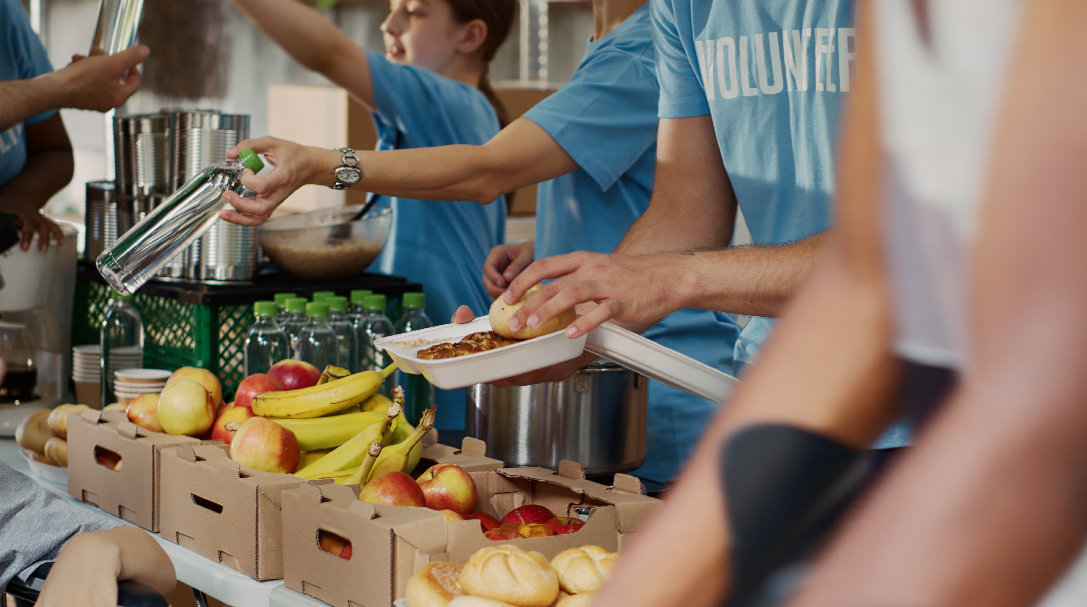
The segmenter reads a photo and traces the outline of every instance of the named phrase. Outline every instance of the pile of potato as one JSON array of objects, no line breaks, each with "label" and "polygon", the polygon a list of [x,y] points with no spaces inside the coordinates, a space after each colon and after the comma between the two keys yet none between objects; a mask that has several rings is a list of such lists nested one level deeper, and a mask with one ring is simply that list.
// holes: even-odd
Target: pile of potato
[{"label": "pile of potato", "polygon": [[68,430],[68,415],[89,409],[88,405],[76,404],[63,404],[51,410],[45,409],[32,413],[21,422],[16,431],[15,437],[18,445],[29,452],[32,458],[42,463],[66,468],[68,464],[67,434]]}]

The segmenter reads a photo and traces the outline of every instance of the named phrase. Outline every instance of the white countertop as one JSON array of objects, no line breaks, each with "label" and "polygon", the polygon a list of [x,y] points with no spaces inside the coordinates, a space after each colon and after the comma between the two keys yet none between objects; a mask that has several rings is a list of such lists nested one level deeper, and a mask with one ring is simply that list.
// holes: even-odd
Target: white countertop
[{"label": "white countertop", "polygon": [[[272,590],[283,584],[282,580],[259,582],[233,569],[199,555],[192,551],[164,539],[159,534],[151,533],[173,562],[178,580],[233,607],[268,607]],[[31,473],[28,463],[23,457],[17,444],[10,438],[0,438],[0,460],[20,472],[27,475],[44,487],[83,507],[93,508],[67,495],[65,487],[43,480]],[[126,525],[132,524],[117,517],[111,518]],[[103,511],[104,516],[112,516]]]}]

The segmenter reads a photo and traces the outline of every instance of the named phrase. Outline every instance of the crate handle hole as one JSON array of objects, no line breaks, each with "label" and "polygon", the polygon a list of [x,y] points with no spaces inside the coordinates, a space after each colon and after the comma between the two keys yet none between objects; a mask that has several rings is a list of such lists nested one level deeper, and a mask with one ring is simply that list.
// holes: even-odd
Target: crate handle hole
[{"label": "crate handle hole", "polygon": [[123,468],[123,461],[122,456],[112,450],[106,449],[100,446],[95,446],[94,451],[95,462],[104,467],[117,472],[121,472]]},{"label": "crate handle hole", "polygon": [[323,529],[318,529],[318,544],[321,550],[346,560],[351,560],[353,553],[352,545],[350,541],[337,534]]}]

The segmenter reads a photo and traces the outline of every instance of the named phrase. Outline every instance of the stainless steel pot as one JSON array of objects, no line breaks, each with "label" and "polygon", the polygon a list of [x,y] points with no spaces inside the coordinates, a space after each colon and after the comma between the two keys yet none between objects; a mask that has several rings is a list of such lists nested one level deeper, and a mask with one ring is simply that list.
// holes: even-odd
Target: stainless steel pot
[{"label": "stainless steel pot", "polygon": [[538,466],[556,469],[560,460],[569,460],[581,464],[588,475],[630,471],[639,466],[645,458],[648,381],[644,376],[603,359],[598,359],[562,381],[537,384],[529,386],[500,388],[489,384],[478,384],[468,388],[467,434],[488,443],[488,456],[501,459],[511,466]]}]

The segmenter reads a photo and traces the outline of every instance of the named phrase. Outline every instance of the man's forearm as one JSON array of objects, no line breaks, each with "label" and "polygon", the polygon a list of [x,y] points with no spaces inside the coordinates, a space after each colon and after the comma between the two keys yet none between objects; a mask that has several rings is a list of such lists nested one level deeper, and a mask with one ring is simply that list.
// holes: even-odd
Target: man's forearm
[{"label": "man's forearm", "polygon": [[0,82],[0,131],[7,130],[16,124],[45,111],[63,106],[63,88],[59,78],[51,73],[31,79]]},{"label": "man's forearm", "polygon": [[74,166],[71,151],[53,150],[31,155],[22,173],[0,190],[0,200],[17,200],[40,209],[71,180]]}]

